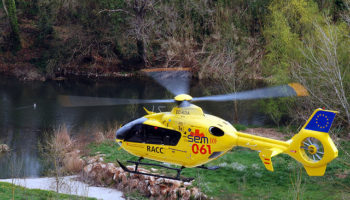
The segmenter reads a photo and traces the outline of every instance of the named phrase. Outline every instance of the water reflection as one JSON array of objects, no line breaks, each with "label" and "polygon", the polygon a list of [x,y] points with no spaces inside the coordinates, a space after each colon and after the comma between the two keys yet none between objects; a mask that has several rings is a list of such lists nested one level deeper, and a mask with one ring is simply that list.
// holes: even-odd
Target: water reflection
[{"label": "water reflection", "polygon": [[[46,82],[19,82],[14,79],[6,77],[0,77],[0,143],[8,144],[12,150],[10,154],[0,154],[0,178],[7,178],[15,176],[20,176],[31,177],[40,176],[43,170],[40,164],[38,149],[38,142],[43,139],[46,133],[53,133],[53,130],[64,124],[73,135],[83,134],[92,137],[93,133],[98,129],[106,129],[111,127],[117,123],[124,123],[145,114],[142,106],[146,106],[149,109],[167,111],[171,109],[172,105],[163,105],[159,104],[147,105],[134,105],[91,107],[63,108],[58,105],[57,100],[57,95],[75,95],[101,97],[134,98],[141,99],[160,99],[173,98],[171,93],[150,78],[127,78],[110,81],[101,81],[97,82],[80,80],[76,81]],[[247,124],[262,125],[265,119],[264,115],[258,113],[253,101],[243,101],[238,103],[238,114],[240,123]],[[233,123],[234,113],[234,107],[232,102],[200,102],[196,104],[202,107],[205,112],[221,117]],[[191,81],[190,93],[193,97],[215,94],[225,91],[225,88],[212,82],[205,82]],[[33,104],[36,104],[35,110]]]}]

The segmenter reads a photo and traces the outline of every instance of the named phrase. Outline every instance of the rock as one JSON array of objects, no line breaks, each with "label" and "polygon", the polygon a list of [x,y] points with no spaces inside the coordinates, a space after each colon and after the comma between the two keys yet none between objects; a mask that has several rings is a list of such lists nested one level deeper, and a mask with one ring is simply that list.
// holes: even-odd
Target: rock
[{"label": "rock", "polygon": [[138,182],[137,186],[137,190],[141,193],[147,196],[149,195],[148,187],[146,182],[142,181]]},{"label": "rock", "polygon": [[117,190],[122,191],[125,189],[124,185],[122,184],[118,184],[117,186]]},{"label": "rock", "polygon": [[154,176],[150,176],[149,179],[149,183],[152,187],[155,183],[155,177]]},{"label": "rock", "polygon": [[126,172],[122,173],[121,174],[121,180],[123,181],[121,181],[124,186],[128,185],[128,180]]},{"label": "rock", "polygon": [[100,165],[102,169],[103,169],[107,168],[107,165],[103,163],[101,164]]},{"label": "rock", "polygon": [[169,191],[170,190],[168,186],[163,184],[164,185],[160,185],[160,193],[162,196],[166,196]]},{"label": "rock", "polygon": [[191,196],[191,194],[190,190],[185,190],[181,197],[182,200],[189,200]]},{"label": "rock", "polygon": [[184,182],[184,186],[187,187],[191,186],[193,184],[190,182]]},{"label": "rock", "polygon": [[158,196],[159,196],[160,192],[160,187],[157,185],[153,185],[155,186],[149,186],[148,188],[150,192],[151,196],[155,197]]},{"label": "rock", "polygon": [[0,153],[5,152],[6,152],[10,151],[10,147],[9,149],[8,145],[4,144],[0,144]]},{"label": "rock", "polygon": [[138,179],[139,178],[139,174],[131,173],[130,174],[130,178],[133,179]]},{"label": "rock", "polygon": [[113,165],[108,165],[111,164],[110,162],[107,166],[107,174],[110,176],[114,176],[115,173],[117,173],[117,168]]},{"label": "rock", "polygon": [[159,178],[155,180],[155,184],[159,185],[160,184],[165,182],[165,179],[163,178]]},{"label": "rock", "polygon": [[113,181],[116,181],[114,182],[119,183],[118,174],[114,174],[113,177]]},{"label": "rock", "polygon": [[182,184],[183,182],[182,181],[174,180],[170,180],[171,185],[172,183],[173,188],[179,188]]},{"label": "rock", "polygon": [[179,191],[179,195],[182,196],[185,194],[186,189],[184,188],[179,188],[178,191]]},{"label": "rock", "polygon": [[173,200],[177,200],[178,197],[177,192],[177,188],[176,190],[172,190],[170,193],[170,199]]},{"label": "rock", "polygon": [[139,168],[138,171],[144,173],[150,173],[150,171],[143,168]]},{"label": "rock", "polygon": [[87,161],[88,164],[91,164],[96,162],[98,160],[95,158],[88,158]]},{"label": "rock", "polygon": [[193,187],[195,188],[191,188],[191,195],[195,198],[193,199],[198,199],[200,196],[201,195],[198,189],[199,188]]},{"label": "rock", "polygon": [[[198,188],[192,188],[189,190],[185,189],[193,184],[190,182],[186,182],[175,180],[163,178],[157,178],[153,176],[129,173],[124,171],[121,167],[117,167],[112,163],[104,163],[99,161],[100,157],[96,156],[96,157],[86,159],[88,163],[83,169],[83,171],[87,176],[91,180],[93,180],[95,184],[102,185],[109,185],[114,187],[121,191],[128,192],[137,191],[151,199],[179,199],[188,200],[192,198],[197,199],[201,198],[203,199],[207,199],[207,196],[200,192]],[[139,167],[138,171],[144,173],[150,173],[150,171]],[[136,168],[133,166],[127,166],[128,170],[133,170]]]},{"label": "rock", "polygon": [[133,189],[137,187],[139,181],[137,180],[139,179],[131,179],[129,182],[130,189]]},{"label": "rock", "polygon": [[153,172],[157,172],[158,170],[159,169],[151,168],[152,173]]},{"label": "rock", "polygon": [[89,175],[92,170],[93,166],[92,164],[90,164],[86,165],[83,169],[84,173],[87,175]]}]

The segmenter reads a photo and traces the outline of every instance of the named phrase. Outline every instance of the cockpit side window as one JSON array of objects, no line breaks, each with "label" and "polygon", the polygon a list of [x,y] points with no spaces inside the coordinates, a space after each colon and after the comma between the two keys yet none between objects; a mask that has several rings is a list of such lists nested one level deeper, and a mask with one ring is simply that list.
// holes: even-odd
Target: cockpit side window
[{"label": "cockpit side window", "polygon": [[150,144],[161,144],[175,146],[179,141],[181,137],[181,133],[173,130],[142,124],[138,124],[134,126],[133,126],[128,133],[125,139],[125,141],[136,142],[142,143],[144,142]]},{"label": "cockpit side window", "polygon": [[125,141],[135,142],[139,142],[140,143],[144,142],[144,134],[145,136],[144,131],[142,125],[143,124],[136,124],[138,125],[134,125],[126,136]]}]

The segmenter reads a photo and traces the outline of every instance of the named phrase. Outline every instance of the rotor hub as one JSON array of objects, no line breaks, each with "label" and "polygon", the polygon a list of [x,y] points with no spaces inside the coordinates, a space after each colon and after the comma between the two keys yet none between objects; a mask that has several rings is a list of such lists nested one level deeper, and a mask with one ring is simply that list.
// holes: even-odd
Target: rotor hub
[{"label": "rotor hub", "polygon": [[318,149],[316,145],[312,145],[308,146],[308,150],[307,148],[308,152],[312,155],[315,155],[317,153],[317,149]]},{"label": "rotor hub", "polygon": [[181,94],[176,96],[175,96],[174,100],[178,102],[187,101],[191,101],[192,100],[192,96],[185,94]]}]

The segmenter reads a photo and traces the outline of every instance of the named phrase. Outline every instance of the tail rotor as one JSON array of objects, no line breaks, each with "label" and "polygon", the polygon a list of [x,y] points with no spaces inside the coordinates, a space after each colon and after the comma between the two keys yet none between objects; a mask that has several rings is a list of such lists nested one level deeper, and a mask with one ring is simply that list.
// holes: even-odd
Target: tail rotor
[{"label": "tail rotor", "polygon": [[324,149],[321,141],[316,138],[312,137],[307,137],[302,141],[302,145],[300,146],[300,150],[304,156],[304,158],[308,159],[312,162],[316,162],[321,161],[324,155]]}]

